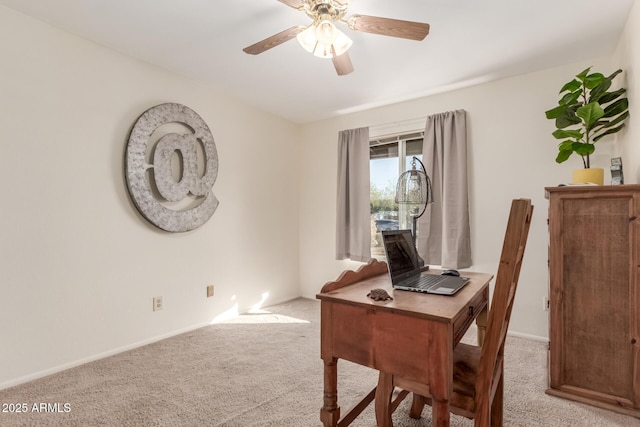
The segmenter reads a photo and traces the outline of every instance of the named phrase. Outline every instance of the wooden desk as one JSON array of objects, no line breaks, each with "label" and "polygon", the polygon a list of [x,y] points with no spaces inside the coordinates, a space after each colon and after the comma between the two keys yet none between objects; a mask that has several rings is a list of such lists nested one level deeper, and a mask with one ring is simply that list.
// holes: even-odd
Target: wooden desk
[{"label": "wooden desk", "polygon": [[[321,300],[321,357],[324,363],[324,404],[321,410],[321,419],[324,426],[347,426],[375,397],[375,389],[341,419],[337,398],[337,360],[343,359],[424,384],[434,398],[433,407],[434,426],[449,426],[449,398],[452,392],[453,364],[453,349],[476,318],[479,341],[483,339],[486,326],[489,282],[494,275],[481,273],[464,273],[472,281],[454,296],[430,295],[392,289],[388,274],[382,272],[377,275],[336,289],[335,282],[326,285],[316,297]],[[386,302],[374,301],[366,296],[374,288],[383,288],[395,299]],[[389,404],[388,399],[380,399],[376,400],[376,414],[384,414],[394,410],[384,406]],[[433,270],[433,274],[439,274],[440,270]]]}]

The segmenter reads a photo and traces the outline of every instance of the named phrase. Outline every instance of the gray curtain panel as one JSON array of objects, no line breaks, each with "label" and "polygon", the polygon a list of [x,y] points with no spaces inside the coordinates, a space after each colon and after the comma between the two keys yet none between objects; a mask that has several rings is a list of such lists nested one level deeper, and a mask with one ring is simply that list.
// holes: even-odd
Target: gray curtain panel
[{"label": "gray curtain panel", "polygon": [[464,109],[427,116],[423,147],[423,159],[427,173],[433,181],[433,201],[419,220],[417,244],[419,252],[426,264],[440,265],[446,268],[466,268],[472,266],[470,235],[467,171],[467,146],[466,113]]},{"label": "gray curtain panel", "polygon": [[350,259],[356,261],[367,262],[371,257],[370,193],[369,148],[369,127],[339,131],[337,207],[336,236],[336,256],[337,260]]}]

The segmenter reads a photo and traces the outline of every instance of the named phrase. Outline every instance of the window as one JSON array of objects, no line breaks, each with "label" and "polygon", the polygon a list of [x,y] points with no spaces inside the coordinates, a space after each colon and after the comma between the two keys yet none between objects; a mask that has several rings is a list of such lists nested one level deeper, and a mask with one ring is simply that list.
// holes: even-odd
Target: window
[{"label": "window", "polygon": [[384,250],[382,244],[381,231],[386,230],[412,228],[405,208],[395,203],[396,184],[400,174],[410,169],[413,155],[422,161],[423,132],[414,132],[395,136],[370,139],[370,189],[372,256],[377,258],[384,257]]}]

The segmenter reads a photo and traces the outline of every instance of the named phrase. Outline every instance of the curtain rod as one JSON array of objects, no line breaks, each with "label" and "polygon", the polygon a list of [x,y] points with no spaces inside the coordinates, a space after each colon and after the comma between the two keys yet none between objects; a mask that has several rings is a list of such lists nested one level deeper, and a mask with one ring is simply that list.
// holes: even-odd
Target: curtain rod
[{"label": "curtain rod", "polygon": [[416,118],[382,124],[369,126],[370,139],[378,139],[386,137],[391,137],[411,132],[424,131],[426,123],[426,116]]},{"label": "curtain rod", "polygon": [[376,137],[377,138],[370,138],[370,149],[381,145],[386,145],[393,142],[408,141],[413,140],[420,139],[424,138],[424,131],[414,131],[412,132],[403,132],[396,135]]}]

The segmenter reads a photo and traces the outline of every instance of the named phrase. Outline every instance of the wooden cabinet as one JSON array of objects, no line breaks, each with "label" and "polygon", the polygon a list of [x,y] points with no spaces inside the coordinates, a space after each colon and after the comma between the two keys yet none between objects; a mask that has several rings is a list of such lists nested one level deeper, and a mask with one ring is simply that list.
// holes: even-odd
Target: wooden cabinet
[{"label": "wooden cabinet", "polygon": [[640,417],[640,309],[640,185],[623,185],[619,186],[574,186],[545,188],[549,202],[549,287],[550,309],[549,383],[548,394],[562,397]]}]

